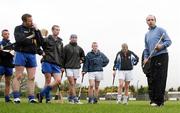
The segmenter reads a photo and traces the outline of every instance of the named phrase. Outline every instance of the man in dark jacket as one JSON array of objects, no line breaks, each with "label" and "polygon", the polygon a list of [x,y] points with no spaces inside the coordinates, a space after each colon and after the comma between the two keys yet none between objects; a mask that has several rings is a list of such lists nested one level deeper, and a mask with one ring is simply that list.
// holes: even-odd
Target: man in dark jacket
[{"label": "man in dark jacket", "polygon": [[78,100],[77,96],[76,95],[75,84],[76,86],[76,81],[79,77],[79,70],[81,66],[81,65],[84,61],[84,59],[85,55],[83,50],[77,43],[77,36],[76,34],[72,34],[70,37],[70,43],[65,46],[64,49],[64,64],[66,71],[67,77],[70,85],[69,88],[69,93],[70,91],[69,98],[69,102],[72,103],[81,103]]},{"label": "man in dark jacket", "polygon": [[9,94],[10,92],[10,83],[11,77],[13,73],[13,56],[15,56],[10,53],[11,52],[13,48],[8,47],[10,44],[11,46],[11,43],[9,39],[9,31],[5,29],[3,30],[2,31],[2,36],[3,38],[1,42],[0,40],[0,47],[1,45],[0,50],[0,82],[4,74],[5,82],[5,102],[11,102]]},{"label": "man in dark jacket", "polygon": [[24,14],[22,17],[23,24],[15,27],[14,35],[15,37],[15,56],[14,60],[15,68],[15,74],[16,74],[13,80],[13,90],[14,102],[16,103],[20,103],[20,92],[19,94],[20,86],[20,81],[22,77],[24,69],[26,68],[28,76],[27,87],[28,85],[28,98],[30,103],[37,103],[36,99],[35,101],[34,91],[35,83],[34,84],[35,77],[35,73],[37,64],[36,62],[37,44],[37,40],[40,33],[40,32],[37,27],[33,24],[32,16],[29,14]]},{"label": "man in dark jacket", "polygon": [[[89,98],[88,103],[92,103],[93,104],[97,103],[98,99],[99,87],[100,81],[103,80],[103,67],[107,66],[108,62],[109,64],[109,59],[101,52],[98,50],[98,46],[97,42],[93,42],[92,45],[92,51],[87,54],[85,58],[85,63],[84,61],[83,69],[82,73],[84,74],[88,72],[89,78],[89,90],[88,94]],[[95,91],[94,89],[95,87]]]},{"label": "man in dark jacket", "polygon": [[[125,95],[123,97],[123,104],[128,104],[128,98],[129,86],[130,82],[133,78],[132,74],[133,66],[133,65],[137,65],[137,64],[139,60],[138,56],[133,53],[132,51],[128,50],[128,46],[125,42],[123,45],[122,43],[122,49],[121,51],[117,53],[114,63],[113,72],[113,74],[114,78],[116,74],[116,70],[118,70],[118,75],[119,83],[117,99],[117,103],[121,103],[122,96],[122,92],[123,86],[125,89]],[[125,82],[125,86],[124,87],[124,82]]]},{"label": "man in dark jacket", "polygon": [[[45,76],[45,85],[44,89],[40,92],[40,96],[38,96],[38,99],[41,104],[44,95],[45,97],[46,95],[46,103],[50,102],[50,92],[52,89],[52,88],[56,87],[60,84],[61,80],[61,75],[63,70],[64,72],[63,65],[63,46],[62,39],[58,37],[60,30],[59,26],[57,25],[53,25],[52,29],[52,33],[54,34],[48,36],[47,38],[42,39],[42,46],[44,53],[43,52],[42,67],[42,72]],[[55,78],[54,79],[54,80],[51,84],[51,77]]]}]

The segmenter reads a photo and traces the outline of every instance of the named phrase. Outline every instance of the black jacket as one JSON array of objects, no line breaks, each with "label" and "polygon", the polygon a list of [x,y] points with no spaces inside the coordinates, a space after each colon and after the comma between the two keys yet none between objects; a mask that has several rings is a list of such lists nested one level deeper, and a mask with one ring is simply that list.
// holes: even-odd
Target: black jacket
[{"label": "black jacket", "polygon": [[64,48],[64,60],[65,68],[75,69],[79,69],[81,67],[80,65],[80,61],[81,59],[84,63],[84,59],[85,55],[83,50],[79,45],[78,47],[77,43],[71,43],[67,44]]},{"label": "black jacket", "polygon": [[61,67],[64,67],[64,64],[63,57],[64,59],[63,54],[63,46],[62,39],[58,37],[57,40],[53,40],[55,39],[51,36],[53,35],[49,35],[48,37],[43,39],[42,46],[44,53],[45,51],[45,56],[43,56],[42,62],[46,62],[50,63],[55,64]]},{"label": "black jacket", "polygon": [[[23,25],[19,25],[21,26],[16,26],[14,31],[15,41],[16,39],[15,46],[15,51],[28,53],[35,54],[39,52],[37,52],[38,48],[38,41],[39,43],[38,39],[41,38],[38,36],[41,36],[40,33],[39,29],[37,32],[34,28],[28,28]],[[35,35],[36,36],[32,39],[30,39],[26,38],[34,33]]]},{"label": "black jacket", "polygon": [[137,65],[137,64],[139,61],[139,57],[131,51],[129,49],[126,55],[122,52],[123,51],[118,52],[114,61],[113,71],[114,70],[118,70],[116,69],[121,70],[132,70],[133,69],[133,65]]},{"label": "black jacket", "polygon": [[[13,55],[8,52],[5,52],[0,50],[0,66],[4,66],[12,68],[14,67],[13,62]],[[3,39],[0,43],[0,45],[4,47],[4,50],[12,50],[13,48],[7,45],[11,45],[11,44],[10,40],[7,40]]]}]

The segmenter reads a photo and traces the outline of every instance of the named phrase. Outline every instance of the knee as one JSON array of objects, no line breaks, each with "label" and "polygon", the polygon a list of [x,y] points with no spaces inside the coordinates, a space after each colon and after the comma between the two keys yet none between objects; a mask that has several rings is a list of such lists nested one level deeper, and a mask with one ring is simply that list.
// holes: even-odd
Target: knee
[{"label": "knee", "polygon": [[61,79],[57,79],[56,81],[59,86],[61,83]]},{"label": "knee", "polygon": [[127,83],[125,86],[125,89],[129,89],[129,85]]},{"label": "knee", "polygon": [[93,89],[94,85],[89,85],[89,89]]},{"label": "knee", "polygon": [[46,83],[47,85],[51,83],[51,80],[47,79],[46,78]]},{"label": "knee", "polygon": [[29,82],[30,81],[34,81],[35,79],[35,77],[33,75],[32,77],[28,77]]},{"label": "knee", "polygon": [[19,76],[15,76],[14,79],[18,81],[20,81],[22,77],[21,76],[20,74]]},{"label": "knee", "polygon": [[119,85],[119,88],[123,88],[123,84],[121,82]]},{"label": "knee", "polygon": [[69,83],[71,87],[74,87],[75,86],[75,82],[74,81],[70,81]]},{"label": "knee", "polygon": [[99,86],[95,86],[95,90],[98,90],[99,88]]}]

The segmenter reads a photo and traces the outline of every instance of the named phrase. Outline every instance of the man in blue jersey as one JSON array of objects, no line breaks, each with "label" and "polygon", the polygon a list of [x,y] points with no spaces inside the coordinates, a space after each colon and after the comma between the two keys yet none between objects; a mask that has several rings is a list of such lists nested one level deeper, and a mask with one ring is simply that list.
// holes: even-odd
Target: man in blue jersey
[{"label": "man in blue jersey", "polygon": [[9,94],[10,92],[10,83],[11,77],[13,73],[13,66],[14,68],[13,61],[13,54],[11,54],[11,52],[13,48],[10,46],[8,46],[12,44],[11,43],[9,39],[9,32],[7,29],[3,29],[5,30],[2,30],[2,36],[3,38],[1,42],[0,40],[0,47],[1,45],[0,50],[0,82],[4,74],[5,82],[5,102],[11,102]]}]

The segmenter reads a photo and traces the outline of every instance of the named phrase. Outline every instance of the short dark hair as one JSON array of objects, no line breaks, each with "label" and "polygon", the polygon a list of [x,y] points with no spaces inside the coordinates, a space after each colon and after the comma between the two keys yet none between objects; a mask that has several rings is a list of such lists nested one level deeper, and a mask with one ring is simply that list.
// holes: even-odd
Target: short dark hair
[{"label": "short dark hair", "polygon": [[3,35],[3,32],[8,32],[8,30],[7,29],[3,29],[1,32]]},{"label": "short dark hair", "polygon": [[53,25],[52,28],[53,31],[55,28],[56,27],[60,27],[57,25]]},{"label": "short dark hair", "polygon": [[25,13],[27,14],[23,14],[21,18],[23,22],[26,22],[27,20],[27,18],[32,17],[32,15],[30,14]]},{"label": "short dark hair", "polygon": [[70,38],[77,38],[77,35],[75,34],[71,34]]},{"label": "short dark hair", "polygon": [[[151,14],[146,17],[152,16],[153,17],[154,17],[155,22],[156,21],[156,17],[153,15]],[[147,21],[147,18],[146,19]]]}]

